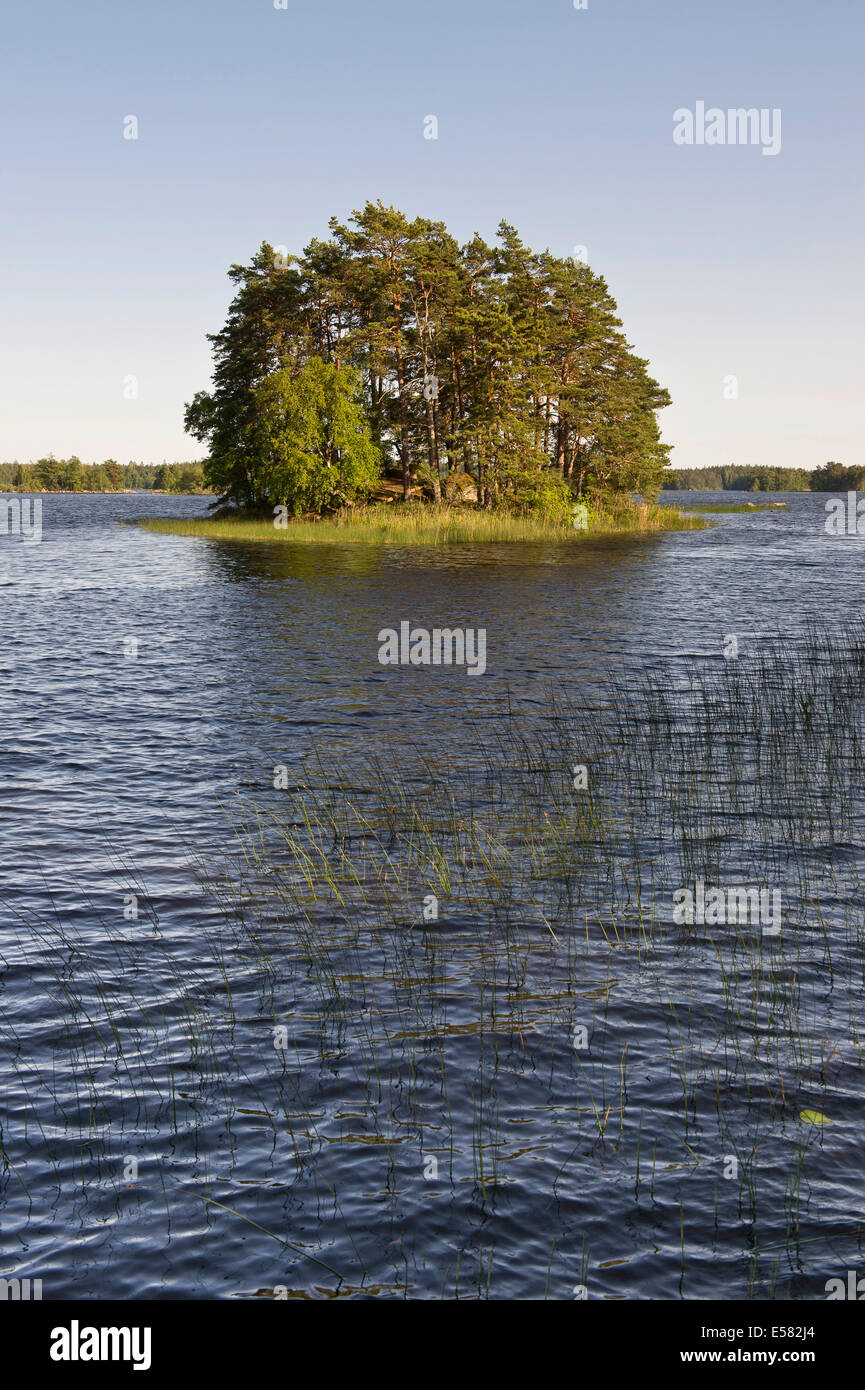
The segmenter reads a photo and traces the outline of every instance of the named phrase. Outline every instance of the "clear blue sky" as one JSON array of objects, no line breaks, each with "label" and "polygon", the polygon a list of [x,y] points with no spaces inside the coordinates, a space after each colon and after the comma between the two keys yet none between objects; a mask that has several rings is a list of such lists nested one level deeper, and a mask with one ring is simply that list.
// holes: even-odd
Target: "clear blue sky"
[{"label": "clear blue sky", "polygon": [[[197,458],[202,448],[182,432],[183,403],[210,380],[206,332],[220,327],[230,295],[227,266],[249,258],[263,239],[295,249],[370,197],[446,221],[456,236],[492,235],[501,217],[515,224],[530,245],[566,255],[585,244],[591,266],[606,277],[632,342],[675,399],[661,419],[679,467],[735,463],[814,466],[830,458],[865,464],[862,70],[865,6],[857,0],[594,0],[578,12],[570,0],[290,0],[283,11],[268,0],[42,0],[6,8],[0,146],[0,458],[25,460],[47,454],[154,461]],[[706,106],[781,108],[783,149],[775,158],[752,146],[674,145],[673,111]],[[439,139],[423,139],[424,116],[438,117]],[[739,400],[724,400],[724,377],[738,377]],[[137,142],[122,138],[128,114],[140,121]],[[127,376],[139,379],[138,399],[123,399]]]}]

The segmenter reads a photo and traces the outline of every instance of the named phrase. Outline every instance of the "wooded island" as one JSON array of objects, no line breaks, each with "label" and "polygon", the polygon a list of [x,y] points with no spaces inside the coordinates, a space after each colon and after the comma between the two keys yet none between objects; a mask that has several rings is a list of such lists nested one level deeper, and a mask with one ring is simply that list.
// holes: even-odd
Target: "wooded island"
[{"label": "wooded island", "polygon": [[662,486],[670,448],[661,442],[656,413],[671,400],[627,342],[606,282],[581,261],[530,251],[512,226],[501,222],[494,247],[477,235],[461,246],[442,223],[417,217],[371,202],[344,224],[331,218],[329,239],[312,241],[299,256],[264,242],[249,265],[232,265],[228,275],[237,289],[222,330],[209,336],[214,354],[213,388],[198,393],[185,410],[186,430],[209,447],[204,476],[223,506],[248,517],[264,517],[279,507],[298,518],[332,513],[390,492],[400,497],[566,523],[578,502],[626,507],[634,493],[651,500]]}]

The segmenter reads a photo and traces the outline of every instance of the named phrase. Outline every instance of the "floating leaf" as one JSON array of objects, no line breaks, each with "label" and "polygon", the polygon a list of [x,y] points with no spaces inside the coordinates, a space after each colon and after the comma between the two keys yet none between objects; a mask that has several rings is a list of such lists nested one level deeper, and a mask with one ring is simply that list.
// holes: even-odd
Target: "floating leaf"
[{"label": "floating leaf", "polygon": [[832,1119],[819,1112],[808,1110],[803,1110],[800,1114],[800,1119],[805,1122],[813,1125],[820,1126],[833,1123]]}]

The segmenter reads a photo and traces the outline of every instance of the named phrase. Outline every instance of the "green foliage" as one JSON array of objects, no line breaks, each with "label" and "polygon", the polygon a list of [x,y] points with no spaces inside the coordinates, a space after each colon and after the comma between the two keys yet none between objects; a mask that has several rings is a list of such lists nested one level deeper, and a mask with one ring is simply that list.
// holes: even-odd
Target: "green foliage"
[{"label": "green foliage", "polygon": [[853,466],[847,467],[838,462],[830,461],[810,474],[811,490],[836,492],[865,490],[865,468]]},{"label": "green foliage", "polygon": [[[628,345],[606,282],[583,264],[526,248],[514,228],[502,222],[494,248],[476,235],[461,247],[443,224],[370,202],[343,224],[331,218],[329,240],[313,240],[299,257],[281,257],[265,242],[248,266],[232,265],[228,275],[237,288],[223,329],[210,336],[214,354],[213,389],[197,394],[186,408],[186,429],[209,447],[204,476],[225,501],[253,511],[268,507],[275,482],[274,423],[285,415],[268,383],[288,371],[291,381],[313,360],[359,373],[358,403],[385,470],[401,478],[405,499],[419,482],[436,502],[454,493],[447,481],[454,473],[472,478],[481,505],[502,507],[551,506],[557,480],[575,492],[655,494],[663,482],[669,448],[661,443],[656,414],[670,399]],[[284,445],[280,468],[298,475],[298,456]],[[313,495],[299,482],[297,498]]]},{"label": "green foliage", "polygon": [[703,529],[706,523],[699,517],[685,516],[675,507],[652,504],[636,505],[627,498],[617,497],[608,511],[591,509],[589,530],[575,530],[570,521],[545,519],[536,512],[518,515],[502,510],[432,505],[415,501],[402,505],[383,504],[345,507],[330,517],[292,519],[284,528],[274,527],[272,517],[252,518],[232,508],[215,517],[147,518],[140,523],[145,529],[159,533],[272,544],[280,539],[290,543],[417,546],[538,541],[563,545],[580,544],[588,537],[606,534],[649,534],[662,531]]},{"label": "green foliage", "polygon": [[61,485],[60,478],[61,466],[52,456],[38,460],[31,474],[36,491],[49,491],[58,490]]},{"label": "green foliage", "polygon": [[519,475],[514,492],[508,497],[508,509],[519,514],[533,515],[548,521],[568,524],[572,519],[575,502],[574,493],[565,481],[557,477],[549,470],[545,470],[539,477],[537,473]]},{"label": "green foliage", "polygon": [[179,476],[179,484],[178,491],[187,494],[203,493],[206,489],[204,471],[201,465],[197,464],[185,467],[178,464]]},{"label": "green foliage", "polygon": [[154,489],[176,494],[199,493],[205,491],[204,469],[199,465],[163,465],[156,469],[153,484]]},{"label": "green foliage", "polygon": [[[665,489],[678,490],[734,490],[771,492],[821,490],[819,479],[827,469],[843,469],[842,465],[828,464],[824,468],[810,472],[804,469],[791,469],[780,467],[752,467],[739,465],[710,469],[688,469],[669,471],[662,482]],[[836,484],[828,490],[833,490],[835,486],[842,487],[846,484]]]},{"label": "green foliage", "polygon": [[110,459],[99,465],[84,463],[75,455],[67,459],[56,459],[52,456],[39,460],[36,464],[0,463],[0,490],[7,492],[91,492],[156,489],[182,493],[200,493],[206,491],[203,468],[200,464],[148,465],[131,462],[124,466]]},{"label": "green foliage", "polygon": [[88,481],[88,471],[79,459],[74,456],[68,460],[61,462],[58,466],[58,481],[64,491],[75,492],[86,490]]},{"label": "green foliage", "polygon": [[284,504],[291,515],[322,511],[327,506],[369,496],[380,480],[380,457],[363,413],[361,374],[350,368],[340,369],[314,356],[297,373],[286,367],[268,376],[255,392],[256,440],[263,461],[262,484],[270,503]]},{"label": "green foliage", "polygon": [[123,470],[114,459],[105,460],[102,466],[108,481],[108,486],[113,490],[122,490],[124,483],[124,475]]},{"label": "green foliage", "polygon": [[172,465],[163,464],[156,471],[154,482],[154,488],[160,491],[173,492],[178,490],[178,486],[179,477],[177,469]]}]

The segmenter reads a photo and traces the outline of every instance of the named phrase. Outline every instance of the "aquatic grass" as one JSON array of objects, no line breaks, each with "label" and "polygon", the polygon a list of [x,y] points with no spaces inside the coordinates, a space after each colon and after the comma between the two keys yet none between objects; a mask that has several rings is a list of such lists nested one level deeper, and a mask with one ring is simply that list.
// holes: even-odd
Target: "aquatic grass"
[{"label": "aquatic grass", "polygon": [[[184,1165],[157,1164],[169,1222],[186,1198],[194,1162],[217,1200],[243,1215],[250,1174],[290,1196],[293,1226],[284,1234],[297,1286],[306,1286],[304,1250],[320,1255],[352,1288],[455,1291],[454,1270],[470,1255],[477,1292],[494,1297],[513,1290],[515,1246],[490,1216],[505,1189],[510,1203],[531,1185],[534,1227],[552,1255],[538,1288],[566,1297],[576,1276],[562,1247],[590,1243],[597,1262],[581,1282],[607,1292],[610,1230],[581,1196],[607,1177],[623,1221],[650,1210],[659,1245],[657,1285],[699,1297],[717,1290],[696,1252],[710,1248],[727,1293],[788,1296],[795,1258],[817,1259],[832,1231],[816,1206],[821,1156],[844,1141],[857,1089],[838,1037],[861,1038],[865,924],[856,854],[862,815],[858,791],[865,664],[862,635],[813,633],[795,643],[781,636],[747,662],[704,660],[681,689],[656,675],[617,677],[580,709],[549,701],[534,724],[512,709],[480,727],[458,762],[445,742],[399,760],[316,754],[280,796],[227,805],[236,847],[226,863],[198,862],[210,920],[191,963],[149,920],[112,940],[98,959],[69,921],[21,922],[18,942],[4,939],[4,957],[29,962],[67,1024],[52,1041],[55,1074],[33,1065],[34,1021],[11,1016],[6,1034],[18,1041],[17,1108],[4,1124],[3,1151],[29,1186],[34,1139],[65,1195],[73,1185],[91,1203],[97,1175],[117,1186],[116,1154],[182,1145]],[[783,882],[785,923],[777,940],[744,923],[702,928],[672,922],[671,892],[696,873],[723,882]],[[437,1201],[446,1204],[447,1235],[440,1267],[425,1270],[423,1249],[384,1242],[421,1217],[423,1154],[441,1158]],[[256,1105],[262,1148],[251,1153],[243,1114]],[[283,1238],[270,1207],[252,1212],[265,1237]],[[359,1214],[362,1193],[383,1213],[373,1232]],[[736,1181],[718,1180],[722,1154],[737,1157]],[[570,768],[588,766],[589,788],[575,790]],[[437,921],[422,920],[426,894],[439,897]],[[803,1110],[829,1115],[833,1125],[806,1125]],[[589,1047],[574,1048],[574,1026],[588,1027]],[[288,1030],[284,1051],[272,1045],[277,1024]],[[562,1240],[564,1204],[572,1238]]]},{"label": "aquatic grass", "polygon": [[566,522],[471,507],[436,506],[418,503],[398,503],[353,507],[328,518],[291,520],[284,528],[275,528],[273,521],[224,516],[205,518],[147,518],[135,523],[154,533],[246,542],[355,544],[360,545],[428,546],[486,543],[585,543],[593,538],[701,529],[706,525],[696,516],[686,516],[668,505],[623,503],[593,506],[593,520],[589,530],[578,530]]},{"label": "aquatic grass", "polygon": [[[600,939],[611,957],[636,945],[643,970],[671,934],[686,944],[688,931],[673,932],[664,900],[686,874],[716,872],[748,881],[790,871],[810,903],[822,886],[803,850],[815,833],[829,842],[850,829],[856,760],[848,758],[851,702],[863,700],[861,638],[849,648],[815,634],[809,646],[794,650],[782,640],[745,670],[722,666],[707,671],[674,710],[664,688],[646,688],[635,698],[607,701],[605,722],[595,709],[556,715],[534,745],[516,724],[486,731],[486,751],[462,777],[430,778],[430,754],[423,755],[416,773],[370,764],[354,772],[351,796],[343,795],[344,773],[328,778],[323,761],[294,794],[305,806],[288,817],[271,809],[267,857],[273,856],[267,888],[278,896],[289,936],[292,917],[291,877],[278,867],[273,831],[288,854],[315,863],[297,827],[315,843],[320,884],[339,883],[338,907],[352,917],[355,945],[384,919],[404,930],[380,945],[405,947],[426,890],[445,889],[442,920],[455,915],[463,940],[469,923],[483,962],[477,1005],[490,1016],[478,1034],[483,1056],[485,1028],[497,1057],[497,1019],[515,1029],[517,1000],[539,990],[553,1004],[552,979],[539,986],[536,955],[540,939],[554,972],[564,966],[572,990],[578,942],[590,960]],[[832,893],[833,931],[821,915],[807,931],[794,921],[780,942],[765,941],[742,925],[705,935],[717,967],[721,1013],[711,1009],[712,1035],[693,1050],[690,1039],[695,1013],[707,1014],[697,999],[686,1007],[667,985],[667,1055],[680,1083],[685,1136],[709,1096],[723,1133],[746,1124],[755,1137],[794,1112],[797,1091],[826,1076],[829,1054],[818,1038],[818,976],[801,977],[816,941],[829,962],[838,946],[838,891]],[[605,1049],[590,1059],[575,1058],[598,1139],[607,1139],[614,1095],[617,1100],[616,1146],[636,1144],[637,1191],[645,1106],[640,1105],[637,1135],[629,1118],[624,1064],[639,1065],[626,1037],[615,1050],[615,1079],[607,1079]],[[508,1159],[479,1136],[486,1123],[476,1107],[473,1144],[483,1199],[489,1189],[488,1152],[507,1178]],[[574,796],[568,771],[578,751],[599,777],[590,796]],[[742,1175],[751,1219],[757,1222],[759,1174],[749,1159]],[[334,947],[322,914],[306,915],[329,955]],[[723,1139],[728,1153],[756,1153],[760,1145],[740,1137]],[[845,930],[862,961],[861,913],[852,931],[848,915]],[[640,818],[656,827],[650,843],[639,825]],[[717,749],[729,754],[720,770]]]}]

